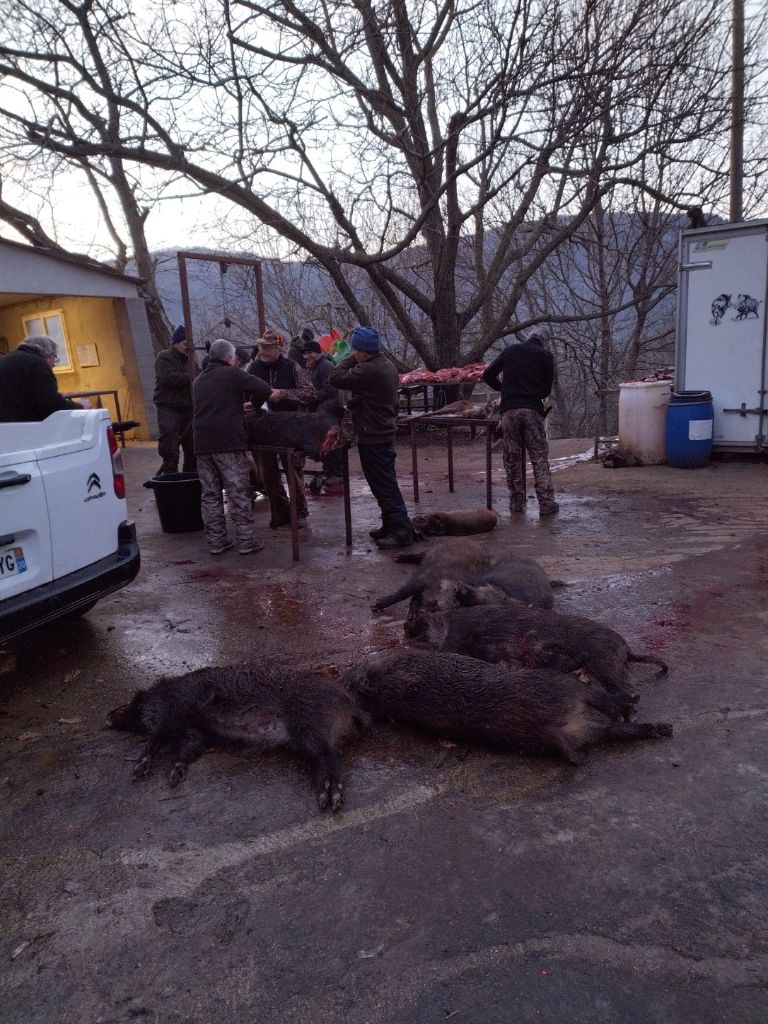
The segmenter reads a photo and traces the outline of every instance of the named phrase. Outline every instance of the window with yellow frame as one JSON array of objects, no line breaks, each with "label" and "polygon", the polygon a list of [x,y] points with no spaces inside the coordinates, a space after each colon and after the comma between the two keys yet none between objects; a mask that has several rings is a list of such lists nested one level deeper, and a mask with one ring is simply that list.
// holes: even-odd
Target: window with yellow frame
[{"label": "window with yellow frame", "polygon": [[26,336],[39,335],[48,335],[56,344],[58,361],[54,367],[54,373],[63,373],[72,372],[74,368],[72,362],[69,345],[66,333],[63,310],[57,309],[38,312],[21,318]]}]

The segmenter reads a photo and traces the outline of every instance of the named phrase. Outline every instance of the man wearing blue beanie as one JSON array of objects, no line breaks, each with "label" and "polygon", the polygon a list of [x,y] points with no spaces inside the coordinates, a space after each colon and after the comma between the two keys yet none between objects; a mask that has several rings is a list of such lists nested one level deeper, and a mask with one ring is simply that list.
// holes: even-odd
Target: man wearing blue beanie
[{"label": "man wearing blue beanie", "polygon": [[383,355],[378,331],[373,327],[356,326],[349,341],[353,352],[328,374],[328,382],[353,394],[348,404],[357,435],[360,464],[367,482],[381,509],[382,526],[369,532],[372,537],[382,549],[406,547],[413,543],[412,527],[396,476],[395,465],[396,454],[394,444],[399,403],[398,395],[399,375],[393,363]]}]

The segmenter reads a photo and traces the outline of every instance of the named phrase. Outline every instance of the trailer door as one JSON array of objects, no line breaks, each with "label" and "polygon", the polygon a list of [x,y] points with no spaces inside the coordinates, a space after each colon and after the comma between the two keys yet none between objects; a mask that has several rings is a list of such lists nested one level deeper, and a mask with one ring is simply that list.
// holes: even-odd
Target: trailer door
[{"label": "trailer door", "polygon": [[757,222],[681,232],[676,390],[708,390],[712,392],[714,408],[714,445],[722,448],[743,449],[761,447],[766,443],[766,298],[768,290],[768,222]]}]

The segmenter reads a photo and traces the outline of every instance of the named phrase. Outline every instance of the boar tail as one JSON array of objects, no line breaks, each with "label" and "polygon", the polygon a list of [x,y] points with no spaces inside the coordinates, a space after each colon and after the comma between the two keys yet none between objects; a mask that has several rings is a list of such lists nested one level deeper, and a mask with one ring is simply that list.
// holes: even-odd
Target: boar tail
[{"label": "boar tail", "polygon": [[655,674],[654,678],[659,679],[669,672],[668,665],[661,659],[651,655],[640,655],[636,654],[630,650],[628,654],[628,661],[642,663],[654,664],[660,666],[660,671]]}]

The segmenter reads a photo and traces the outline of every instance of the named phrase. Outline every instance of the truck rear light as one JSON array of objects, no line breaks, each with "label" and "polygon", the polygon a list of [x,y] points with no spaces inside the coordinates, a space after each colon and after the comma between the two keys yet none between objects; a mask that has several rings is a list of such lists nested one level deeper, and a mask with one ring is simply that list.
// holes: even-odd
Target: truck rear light
[{"label": "truck rear light", "polygon": [[120,499],[125,499],[126,495],[124,469],[122,457],[115,434],[111,426],[107,426],[107,433],[113,476],[113,482],[115,495]]}]

